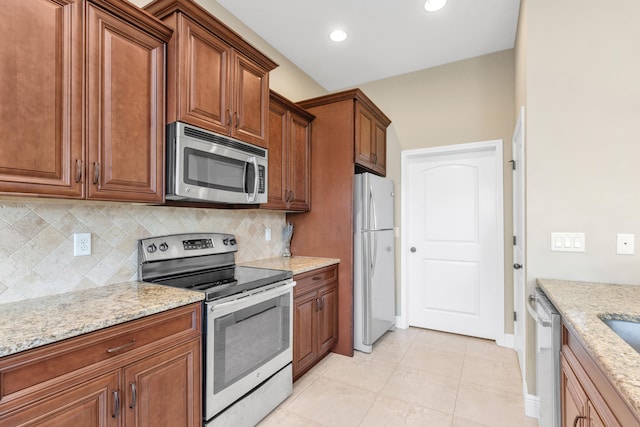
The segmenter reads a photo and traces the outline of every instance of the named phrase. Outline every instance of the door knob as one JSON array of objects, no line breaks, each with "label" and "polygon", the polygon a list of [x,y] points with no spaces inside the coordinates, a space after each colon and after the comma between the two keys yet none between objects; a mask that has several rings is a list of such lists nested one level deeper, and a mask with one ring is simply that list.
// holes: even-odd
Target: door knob
[{"label": "door knob", "polygon": [[414,253],[416,252],[416,248],[415,247],[411,247],[410,250],[413,254]]},{"label": "door knob", "polygon": [[513,268],[517,270],[522,268],[523,266],[521,264],[517,263],[516,262],[513,266]]}]

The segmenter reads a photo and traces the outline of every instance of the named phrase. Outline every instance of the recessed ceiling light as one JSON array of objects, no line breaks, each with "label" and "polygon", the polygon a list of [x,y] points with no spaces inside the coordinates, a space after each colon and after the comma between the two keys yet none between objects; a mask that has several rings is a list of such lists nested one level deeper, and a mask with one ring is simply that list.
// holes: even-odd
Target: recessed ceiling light
[{"label": "recessed ceiling light", "polygon": [[329,36],[332,41],[339,42],[343,41],[347,38],[347,34],[345,31],[341,30],[335,30],[331,32]]},{"label": "recessed ceiling light", "polygon": [[441,9],[445,6],[446,2],[446,0],[426,0],[424,7],[426,11],[433,12],[437,11]]}]

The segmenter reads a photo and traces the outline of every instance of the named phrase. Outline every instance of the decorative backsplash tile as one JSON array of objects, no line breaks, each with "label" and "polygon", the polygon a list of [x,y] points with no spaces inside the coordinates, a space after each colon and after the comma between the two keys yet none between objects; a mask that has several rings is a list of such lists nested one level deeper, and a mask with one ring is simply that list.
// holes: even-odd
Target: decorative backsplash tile
[{"label": "decorative backsplash tile", "polygon": [[[285,225],[285,214],[280,212],[257,210],[234,210],[135,205],[131,204],[55,201],[44,201],[29,199],[0,199],[0,303],[9,302],[133,280],[137,280],[137,240],[144,237],[189,232],[225,232],[235,234],[238,242],[237,263],[282,255],[283,244],[281,231]],[[92,236],[92,256],[73,257],[73,235],[77,232],[90,232]],[[265,241],[265,228],[272,228],[272,241]]]}]

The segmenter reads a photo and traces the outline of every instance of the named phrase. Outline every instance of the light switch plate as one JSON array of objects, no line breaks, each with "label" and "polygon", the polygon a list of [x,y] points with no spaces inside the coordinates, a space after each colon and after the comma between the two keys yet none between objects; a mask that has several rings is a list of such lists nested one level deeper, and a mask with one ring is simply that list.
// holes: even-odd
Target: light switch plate
[{"label": "light switch plate", "polygon": [[634,255],[635,251],[635,247],[634,242],[635,238],[634,234],[617,234],[617,254],[624,255]]},{"label": "light switch plate", "polygon": [[560,252],[585,252],[586,248],[585,233],[559,232],[551,232],[551,242],[550,247],[551,251]]}]

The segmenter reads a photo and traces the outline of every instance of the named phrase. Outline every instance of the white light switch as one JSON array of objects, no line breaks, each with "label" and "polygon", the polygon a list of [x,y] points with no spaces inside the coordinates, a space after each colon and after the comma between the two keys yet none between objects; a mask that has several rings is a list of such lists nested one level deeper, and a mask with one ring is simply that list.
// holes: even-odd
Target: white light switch
[{"label": "white light switch", "polygon": [[626,255],[634,255],[635,251],[634,242],[634,234],[617,234],[617,254]]},{"label": "white light switch", "polygon": [[266,228],[265,231],[265,241],[271,241],[272,236],[271,229],[272,228]]},{"label": "white light switch", "polygon": [[577,233],[555,232],[551,232],[551,251],[574,252],[585,252],[585,233]]}]

